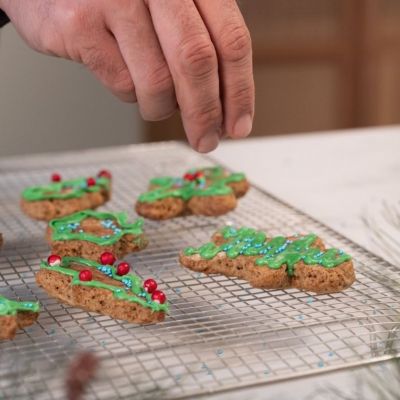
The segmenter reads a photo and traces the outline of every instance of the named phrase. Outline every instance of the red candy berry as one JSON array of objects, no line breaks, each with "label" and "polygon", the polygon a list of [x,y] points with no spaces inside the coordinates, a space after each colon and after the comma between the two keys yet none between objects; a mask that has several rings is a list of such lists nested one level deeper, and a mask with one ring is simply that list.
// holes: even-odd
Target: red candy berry
[{"label": "red candy berry", "polygon": [[108,252],[105,252],[101,254],[100,259],[101,264],[106,265],[112,265],[115,263],[116,259],[114,255],[112,253]]},{"label": "red candy berry", "polygon": [[120,276],[126,275],[128,273],[130,269],[130,265],[126,262],[121,262],[117,267],[116,273]]},{"label": "red candy berry", "polygon": [[194,175],[194,179],[198,179],[204,176],[204,173],[201,171],[197,171]]},{"label": "red candy berry", "polygon": [[53,254],[48,257],[47,261],[50,266],[56,266],[61,264],[61,257],[58,255]]},{"label": "red candy berry", "polygon": [[60,182],[61,180],[61,175],[57,173],[53,173],[51,176],[51,181],[54,182]]},{"label": "red candy berry", "polygon": [[79,274],[79,277],[80,281],[91,281],[93,277],[92,271],[85,269],[87,270],[81,270]]},{"label": "red candy berry", "polygon": [[88,187],[90,187],[96,185],[96,181],[95,178],[91,177],[90,177],[88,178],[87,178],[86,182]]},{"label": "red candy berry", "polygon": [[109,179],[113,178],[112,177],[112,173],[111,175],[110,171],[106,170],[101,170],[98,174],[97,176],[99,177],[103,177]]},{"label": "red candy berry", "polygon": [[144,289],[149,293],[154,293],[157,288],[157,284],[155,280],[150,278],[150,279],[145,280],[143,284]]},{"label": "red candy berry", "polygon": [[183,178],[185,179],[183,180],[192,181],[196,178],[195,177],[194,175],[189,173],[185,173]]},{"label": "red candy berry", "polygon": [[165,303],[166,299],[166,297],[164,293],[162,291],[156,290],[152,295],[152,300],[161,304]]}]

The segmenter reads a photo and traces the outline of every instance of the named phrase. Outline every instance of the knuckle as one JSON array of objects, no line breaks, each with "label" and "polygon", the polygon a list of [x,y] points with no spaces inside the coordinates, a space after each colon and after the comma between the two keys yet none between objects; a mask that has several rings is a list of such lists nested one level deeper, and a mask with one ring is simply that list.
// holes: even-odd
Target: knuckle
[{"label": "knuckle", "polygon": [[188,119],[194,122],[198,126],[202,129],[208,126],[221,125],[222,121],[222,113],[221,106],[219,101],[212,101],[207,103],[200,107],[199,107],[188,113]]},{"label": "knuckle", "polygon": [[158,110],[154,110],[150,111],[143,109],[140,106],[140,111],[143,119],[146,121],[153,122],[158,121],[162,121],[169,118],[170,117],[174,114],[177,108],[176,105],[171,105],[171,106],[164,109]]},{"label": "knuckle", "polygon": [[106,71],[106,61],[101,51],[95,46],[91,46],[89,47],[82,47],[79,57],[82,63],[88,67],[92,71],[100,71],[106,74],[110,71]]},{"label": "knuckle", "polygon": [[250,105],[253,103],[254,99],[254,88],[253,84],[249,84],[248,82],[244,82],[238,84],[230,89],[230,96],[233,101],[238,104]]},{"label": "knuckle", "polygon": [[220,38],[220,50],[222,58],[227,61],[236,62],[244,60],[251,55],[251,51],[252,47],[250,34],[247,28],[244,24],[231,24],[225,28]]},{"label": "knuckle", "polygon": [[178,58],[182,71],[186,74],[193,77],[201,78],[206,76],[213,72],[217,69],[217,58],[215,50],[210,40],[207,36],[204,34],[193,36],[179,46],[179,51]]},{"label": "knuckle", "polygon": [[124,68],[124,70],[118,73],[111,75],[111,86],[113,90],[114,91],[120,94],[125,95],[130,95],[135,93],[135,89],[134,84],[128,70]]},{"label": "knuckle", "polygon": [[161,96],[169,93],[174,91],[174,86],[173,81],[171,75],[167,67],[164,63],[158,67],[152,69],[152,71],[147,74],[144,84],[146,93],[150,96]]}]

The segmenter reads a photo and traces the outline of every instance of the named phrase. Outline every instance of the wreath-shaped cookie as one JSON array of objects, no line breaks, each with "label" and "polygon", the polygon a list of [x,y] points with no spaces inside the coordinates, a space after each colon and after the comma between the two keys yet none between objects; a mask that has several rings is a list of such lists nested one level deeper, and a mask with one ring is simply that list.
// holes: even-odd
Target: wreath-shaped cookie
[{"label": "wreath-shaped cookie", "polygon": [[131,268],[129,264],[125,262],[116,263],[116,259],[111,253],[104,253],[99,262],[78,257],[61,257],[57,255],[51,255],[47,260],[40,263],[40,270],[36,274],[36,281],[49,295],[58,299],[64,303],[87,310],[110,316],[114,318],[142,324],[158,322],[164,320],[168,307],[165,294],[157,289],[157,282],[153,279],[148,279],[144,282],[136,275],[129,272]]},{"label": "wreath-shaped cookie", "polygon": [[21,207],[24,212],[29,216],[35,219],[47,221],[87,209],[94,209],[105,203],[110,199],[111,193],[111,175],[108,171],[103,170],[95,177],[80,178],[68,180],[62,180],[58,174],[53,174],[51,183],[46,185],[29,187],[22,192]]},{"label": "wreath-shaped cookie", "polygon": [[326,249],[322,241],[315,234],[287,237],[279,236],[270,238],[263,232],[248,228],[225,227],[220,231],[213,235],[211,242],[204,244],[199,247],[189,247],[180,252],[180,261],[183,266],[192,270],[209,274],[220,274],[230,277],[235,277],[247,280],[253,287],[275,289],[293,287],[303,290],[319,293],[328,293],[341,291],[351,286],[355,279],[353,264],[349,255],[340,250],[334,248]]},{"label": "wreath-shaped cookie", "polygon": [[138,219],[132,223],[128,223],[128,217],[126,213],[101,212],[90,210],[85,210],[57,219],[50,221],[47,230],[47,240],[50,244],[52,253],[62,256],[76,256],[91,259],[97,261],[103,252],[111,252],[119,259],[130,253],[138,251],[145,248],[148,242],[143,232],[143,219]]},{"label": "wreath-shaped cookie", "polygon": [[231,173],[218,166],[191,170],[184,174],[183,177],[163,177],[153,178],[150,182],[149,191],[145,192],[140,195],[136,204],[136,210],[138,214],[149,219],[160,220],[172,218],[183,215],[190,214],[210,216],[216,216],[225,214],[237,207],[237,198],[241,197],[249,190],[249,185],[243,173]]},{"label": "wreath-shaped cookie", "polygon": [[35,302],[18,301],[10,300],[5,297],[0,295],[0,339],[14,339],[17,329],[22,329],[33,324],[37,320],[40,309],[39,303]]}]

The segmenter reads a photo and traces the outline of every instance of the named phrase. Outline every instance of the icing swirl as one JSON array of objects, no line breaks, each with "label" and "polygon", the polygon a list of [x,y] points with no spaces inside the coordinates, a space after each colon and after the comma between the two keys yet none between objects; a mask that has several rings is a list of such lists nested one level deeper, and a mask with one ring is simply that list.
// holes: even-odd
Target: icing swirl
[{"label": "icing swirl", "polygon": [[[82,240],[105,246],[114,244],[124,236],[129,234],[134,236],[133,241],[142,241],[141,235],[143,235],[143,219],[139,218],[133,223],[128,223],[128,217],[126,213],[100,212],[92,210],[85,210],[67,216],[62,218],[52,220],[48,223],[51,230],[51,237],[53,241]],[[81,222],[87,218],[93,218],[99,220],[103,227],[112,231],[109,235],[99,236],[92,233],[85,232],[81,227]]]},{"label": "icing swirl", "polygon": [[98,192],[105,189],[109,191],[110,185],[110,179],[106,177],[102,176],[95,178],[95,185],[87,185],[87,178],[80,178],[58,182],[53,182],[49,184],[40,186],[34,186],[26,188],[22,193],[22,197],[27,201],[56,200],[64,200],[76,198],[79,198],[88,193]]},{"label": "icing swirl", "polygon": [[13,316],[20,312],[40,312],[40,306],[38,302],[34,302],[18,301],[10,300],[0,295],[0,316]]}]

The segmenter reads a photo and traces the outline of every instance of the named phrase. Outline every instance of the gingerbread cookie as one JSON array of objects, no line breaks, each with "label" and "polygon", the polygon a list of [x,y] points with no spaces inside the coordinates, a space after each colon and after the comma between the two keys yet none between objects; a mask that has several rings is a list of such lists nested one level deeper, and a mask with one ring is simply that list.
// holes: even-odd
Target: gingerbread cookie
[{"label": "gingerbread cookie", "polygon": [[183,266],[195,271],[202,272],[206,274],[220,274],[230,277],[235,277],[247,280],[253,287],[273,289],[293,287],[303,290],[319,293],[329,293],[341,291],[351,286],[355,279],[353,264],[349,255],[340,250],[332,248],[326,250],[322,241],[314,234],[300,236],[267,238],[265,233],[249,228],[236,229],[232,227],[226,227],[212,237],[212,241],[197,248],[193,247],[188,247],[180,253],[180,261]]},{"label": "gingerbread cookie", "polygon": [[90,260],[78,257],[61,257],[57,255],[50,255],[47,261],[41,262],[40,269],[36,276],[36,282],[50,295],[69,305],[127,321],[141,324],[158,322],[164,320],[168,307],[165,303],[166,297],[163,292],[157,290],[157,283],[152,279],[147,279],[143,284],[139,277],[129,272],[131,266],[124,261],[115,266],[115,257],[107,252],[102,258],[103,264]]},{"label": "gingerbread cookie", "polygon": [[40,309],[39,303],[35,302],[23,302],[10,300],[0,295],[0,339],[14,339],[17,329],[22,329],[33,324],[37,320]]},{"label": "gingerbread cookie", "polygon": [[148,243],[147,239],[143,233],[143,219],[138,219],[133,223],[128,223],[128,217],[126,213],[99,212],[91,210],[86,210],[61,218],[50,221],[47,231],[47,240],[50,244],[52,253],[62,256],[76,256],[93,260],[98,261],[102,253],[107,252],[111,252],[119,259],[130,253],[144,249]]},{"label": "gingerbread cookie", "polygon": [[29,187],[22,192],[21,209],[29,216],[35,219],[48,221],[86,209],[94,209],[105,203],[110,199],[111,193],[111,175],[108,171],[102,170],[96,177],[80,178],[62,181],[60,175],[56,174],[52,174],[52,183],[42,186]]},{"label": "gingerbread cookie", "polygon": [[187,172],[182,178],[170,177],[163,177],[155,178],[150,181],[149,191],[140,195],[136,204],[136,210],[138,214],[149,219],[162,220],[184,215],[191,214],[209,216],[217,216],[225,214],[237,207],[237,198],[241,197],[249,190],[249,185],[244,174],[240,173],[230,173],[218,166],[217,167],[203,168]]}]

